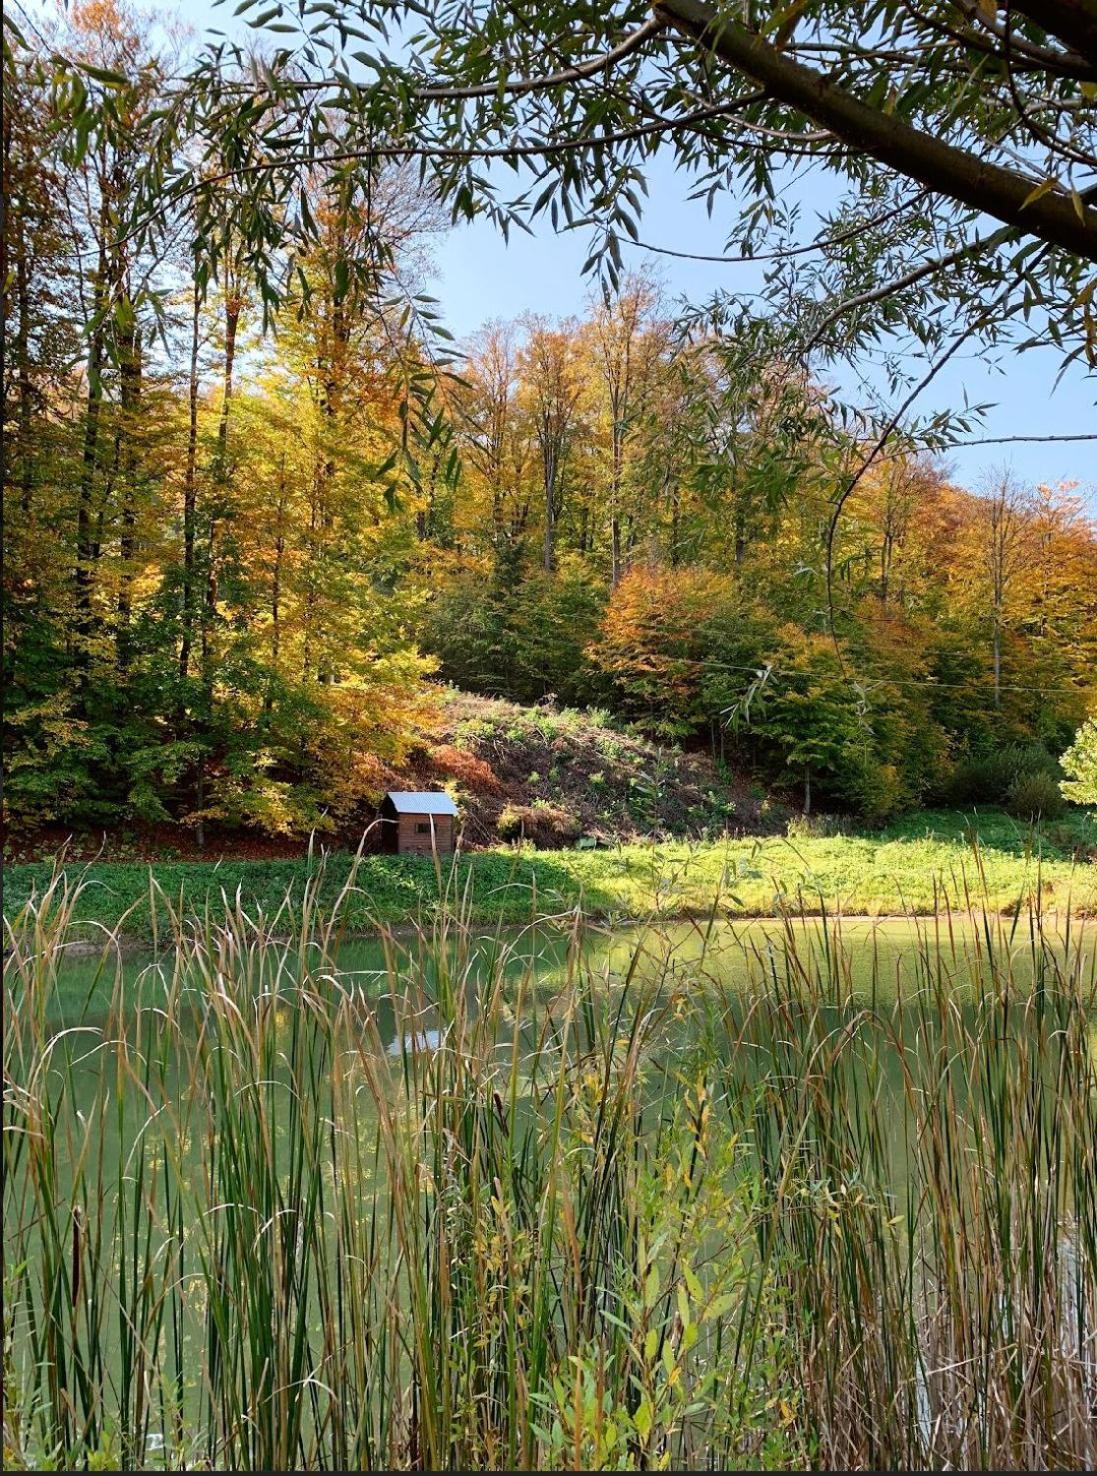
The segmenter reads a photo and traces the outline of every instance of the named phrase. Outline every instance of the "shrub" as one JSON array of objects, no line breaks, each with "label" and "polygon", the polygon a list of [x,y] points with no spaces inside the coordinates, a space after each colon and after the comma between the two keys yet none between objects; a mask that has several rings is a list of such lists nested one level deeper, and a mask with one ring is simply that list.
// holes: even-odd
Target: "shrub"
[{"label": "shrub", "polygon": [[582,832],[581,822],[572,813],[560,807],[542,801],[530,806],[507,804],[500,814],[497,826],[500,837],[506,841],[526,840],[542,849],[552,849],[572,845]]},{"label": "shrub", "polygon": [[832,838],[846,835],[849,831],[849,821],[844,816],[822,813],[811,815],[794,814],[785,823],[785,833],[789,839],[809,839]]},{"label": "shrub", "polygon": [[1040,744],[1009,743],[999,748],[972,754],[958,764],[947,787],[946,798],[951,804],[964,805],[975,802],[989,802],[997,804],[1009,804],[1013,788],[1020,780],[1037,776],[1056,781],[1058,766],[1054,757]]},{"label": "shrub", "polygon": [[1061,785],[1062,794],[1069,800],[1081,804],[1097,806],[1097,718],[1090,718],[1079,730],[1072,745],[1062,757],[1062,767],[1068,777]]},{"label": "shrub", "polygon": [[1007,808],[1011,814],[1023,819],[1055,819],[1063,813],[1065,805],[1059,786],[1052,775],[1038,772],[1018,776],[1011,784],[1008,793]]}]

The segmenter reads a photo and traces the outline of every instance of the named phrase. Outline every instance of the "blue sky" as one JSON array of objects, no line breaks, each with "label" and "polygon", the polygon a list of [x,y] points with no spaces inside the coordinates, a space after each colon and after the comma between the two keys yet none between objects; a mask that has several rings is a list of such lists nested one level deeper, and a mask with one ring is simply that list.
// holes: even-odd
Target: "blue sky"
[{"label": "blue sky", "polygon": [[[533,236],[512,233],[509,245],[487,221],[453,228],[434,248],[437,271],[432,290],[441,301],[449,328],[461,338],[492,317],[510,318],[528,310],[559,317],[579,312],[592,284],[580,274],[590,241],[584,231],[553,233],[546,219]],[[977,348],[949,364],[915,407],[922,412],[939,409],[992,402],[980,433],[989,436],[1097,433],[1097,381],[1074,364],[1057,384],[1062,359],[1055,349],[997,353],[992,360]],[[1097,442],[1066,444],[1021,444],[956,448],[947,458],[959,482],[976,488],[983,478],[1005,465],[1025,482],[1077,481],[1090,507],[1097,513]],[[718,256],[724,251],[725,228],[718,209],[710,220],[701,204],[688,201],[688,182],[674,176],[669,167],[656,165],[641,229],[642,240],[677,249]],[[680,261],[621,243],[628,266],[655,265],[671,298],[705,299],[717,288],[748,294],[758,286],[760,268]],[[809,180],[798,186],[806,203],[818,186]],[[810,231],[812,217],[805,215],[804,231]]]}]

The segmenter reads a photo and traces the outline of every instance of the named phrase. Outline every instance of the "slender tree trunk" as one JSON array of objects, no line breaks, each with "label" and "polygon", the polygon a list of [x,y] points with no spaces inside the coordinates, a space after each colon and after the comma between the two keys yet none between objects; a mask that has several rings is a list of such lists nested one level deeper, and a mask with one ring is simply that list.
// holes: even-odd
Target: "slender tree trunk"
[{"label": "slender tree trunk", "polygon": [[[213,677],[210,644],[210,636],[216,620],[218,591],[218,574],[216,541],[217,525],[228,483],[228,436],[232,395],[237,333],[242,301],[230,277],[226,282],[227,290],[225,306],[225,342],[222,397],[213,470],[214,494],[208,525],[207,556],[208,562],[201,633],[201,664],[203,695],[202,724],[208,728],[212,713],[213,697]],[[196,829],[196,840],[201,848],[205,843],[205,831],[201,811],[205,809],[207,756],[204,746],[198,761],[197,792],[199,817]]]},{"label": "slender tree trunk", "polygon": [[78,491],[75,578],[75,665],[78,689],[82,693],[86,686],[90,663],[90,642],[93,622],[92,605],[93,570],[96,555],[93,531],[93,503],[99,444],[105,351],[104,337],[105,329],[101,308],[105,299],[107,263],[105,245],[99,247],[95,295],[96,323],[89,342],[88,377],[80,477]]},{"label": "slender tree trunk", "polygon": [[882,604],[886,606],[889,598],[890,575],[893,549],[891,534],[885,534],[881,550],[880,599]]},{"label": "slender tree trunk", "polygon": [[551,454],[545,458],[544,469],[544,523],[543,566],[545,573],[552,573],[555,568],[556,463],[555,456]]},{"label": "slender tree trunk", "polygon": [[613,431],[611,494],[611,584],[615,589],[623,575],[622,536],[620,508],[620,497],[623,481],[623,449],[621,439],[621,432],[617,419],[616,401],[611,401],[614,416]]},{"label": "slender tree trunk", "polygon": [[189,676],[196,590],[195,546],[196,542],[196,466],[197,462],[199,318],[201,297],[197,280],[193,287],[191,338],[188,390],[188,429],[183,494],[183,577],[179,671],[181,682],[185,684]]},{"label": "slender tree trunk", "polygon": [[[30,371],[29,342],[30,298],[28,265],[23,212],[19,210],[16,217],[15,245],[16,249],[15,280],[18,317],[14,345],[19,402],[19,429],[20,504],[23,514],[30,512],[33,462],[30,452],[32,438],[33,388]],[[7,401],[9,376],[4,372],[4,420],[7,424]],[[5,283],[7,279],[7,263],[5,263]]]},{"label": "slender tree trunk", "polygon": [[736,498],[734,533],[734,560],[736,569],[741,570],[744,563],[747,545],[747,518],[746,511],[741,498]]},{"label": "slender tree trunk", "polygon": [[285,543],[284,523],[286,490],[286,456],[284,451],[280,460],[279,483],[274,565],[272,570],[270,607],[271,615],[271,674],[263,709],[269,715],[273,708],[273,683],[277,676],[281,650],[281,588]]},{"label": "slender tree trunk", "polygon": [[229,476],[228,457],[228,435],[233,387],[234,368],[238,325],[242,302],[236,292],[230,292],[226,300],[225,313],[225,344],[222,399],[219,417],[213,476],[216,492],[210,515],[208,535],[208,563],[205,600],[206,614],[203,631],[204,656],[208,650],[208,631],[216,616],[218,581],[216,550],[216,535],[219,518],[225,510],[222,505],[227,489]]},{"label": "slender tree trunk", "polygon": [[121,432],[125,447],[122,458],[122,525],[119,548],[120,562],[120,579],[117,605],[118,625],[116,637],[116,648],[119,667],[124,674],[128,666],[130,657],[133,569],[136,547],[136,485],[139,475],[139,461],[135,446],[142,387],[142,343],[139,329],[134,327],[126,340],[120,368],[120,392]]}]

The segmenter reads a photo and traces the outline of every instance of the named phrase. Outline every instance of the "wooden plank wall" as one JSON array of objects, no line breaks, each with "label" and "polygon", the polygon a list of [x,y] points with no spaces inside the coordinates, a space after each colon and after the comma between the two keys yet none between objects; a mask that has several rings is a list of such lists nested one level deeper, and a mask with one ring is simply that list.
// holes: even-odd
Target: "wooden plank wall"
[{"label": "wooden plank wall", "polygon": [[[429,826],[431,817],[413,814],[400,814],[399,819],[399,849],[400,853],[429,855],[433,853],[431,832],[419,833],[418,826],[423,823]],[[439,853],[445,855],[453,850],[453,816],[433,816],[435,844]]]}]

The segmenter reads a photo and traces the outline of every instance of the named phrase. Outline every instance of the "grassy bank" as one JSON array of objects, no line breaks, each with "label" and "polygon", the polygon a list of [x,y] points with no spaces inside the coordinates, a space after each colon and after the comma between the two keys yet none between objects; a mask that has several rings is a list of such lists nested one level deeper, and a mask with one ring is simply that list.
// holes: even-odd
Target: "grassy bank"
[{"label": "grassy bank", "polygon": [[899,995],[869,1003],[851,984],[849,945],[833,926],[825,952],[801,950],[794,928],[764,956],[743,945],[749,1000],[706,986],[703,955],[691,985],[660,962],[658,933],[609,980],[588,975],[577,937],[566,976],[543,995],[533,958],[515,978],[504,947],[485,972],[466,919],[439,918],[392,971],[396,1042],[380,1035],[376,1011],[323,945],[325,916],[294,943],[275,945],[247,918],[191,933],[136,1009],[120,983],[112,1017],[59,1038],[48,1019],[64,927],[16,925],[6,977],[5,1141],[4,1454],[7,1469],[869,1469],[1093,1468],[1097,1455],[1097,1080],[1093,957],[1032,914],[1020,929],[988,916],[971,951],[914,944]]},{"label": "grassy bank", "polygon": [[[633,845],[595,851],[495,850],[475,853],[437,869],[431,861],[408,857],[355,857],[345,854],[250,862],[67,865],[61,873],[67,882],[84,879],[75,917],[91,931],[103,927],[145,940],[168,929],[171,916],[219,920],[238,908],[279,932],[293,931],[305,903],[327,914],[338,907],[341,924],[350,932],[413,922],[433,912],[443,894],[460,898],[469,921],[484,924],[526,921],[533,910],[556,912],[581,906],[592,916],[611,918],[705,914],[715,905],[733,915],[769,915],[788,904],[870,915],[934,910],[945,896],[953,907],[962,907],[973,888],[992,911],[1008,911],[1040,892],[1045,906],[1070,907],[1078,915],[1097,912],[1097,865],[1071,858],[1071,848],[1084,843],[1084,820],[1055,839],[1000,815],[978,820],[945,813],[915,817],[877,836],[798,836],[692,844]],[[10,919],[45,894],[56,868],[41,863],[6,868],[3,912]]]}]

